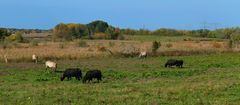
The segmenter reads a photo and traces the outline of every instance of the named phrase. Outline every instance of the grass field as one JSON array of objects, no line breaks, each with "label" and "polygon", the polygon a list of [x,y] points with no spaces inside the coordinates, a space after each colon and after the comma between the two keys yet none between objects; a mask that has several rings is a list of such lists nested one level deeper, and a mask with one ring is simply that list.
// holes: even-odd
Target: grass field
[{"label": "grass field", "polygon": [[[165,104],[178,105],[206,105],[210,104],[217,105],[240,105],[240,58],[239,60],[240,54],[236,53],[224,53],[226,54],[203,55],[187,56],[157,57],[149,57],[145,59],[131,58],[117,58],[113,57],[93,58],[73,60],[58,60],[59,68],[57,73],[46,72],[43,64],[35,64],[27,62],[19,63],[0,63],[0,104],[13,105],[45,105],[60,104],[64,105],[71,104],[75,105],[79,104],[84,105],[92,105],[107,104],[118,105],[122,104],[135,105],[161,105]],[[63,70],[70,67],[81,67],[84,75],[88,69],[100,69],[103,73],[103,81],[99,83],[94,83],[84,84],[78,81],[74,78],[70,81],[65,80],[62,83],[59,78]],[[176,68],[164,68],[164,63],[171,58],[183,59],[185,62],[184,68],[180,69]]]}]

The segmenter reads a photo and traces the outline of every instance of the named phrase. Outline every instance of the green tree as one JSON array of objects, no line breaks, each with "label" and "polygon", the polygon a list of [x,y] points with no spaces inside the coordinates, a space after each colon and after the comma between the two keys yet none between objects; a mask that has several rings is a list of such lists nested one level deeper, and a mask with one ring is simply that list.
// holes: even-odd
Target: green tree
[{"label": "green tree", "polygon": [[216,38],[217,36],[217,32],[215,31],[210,31],[207,35],[208,38]]},{"label": "green tree", "polygon": [[153,54],[156,54],[157,50],[160,48],[161,44],[160,42],[154,41],[152,43],[152,50]]},{"label": "green tree", "polygon": [[53,39],[54,37],[54,40],[58,38],[66,40],[72,40],[71,30],[69,28],[66,24],[61,23],[57,25],[56,25],[53,31],[54,35]]},{"label": "green tree", "polygon": [[240,43],[240,32],[236,32],[234,33],[233,33],[229,36],[231,36],[230,41],[233,41],[231,42],[235,45],[234,46],[238,48],[238,46]]},{"label": "green tree", "polygon": [[118,39],[120,35],[120,29],[112,27],[108,27],[105,33],[108,35],[108,39]]},{"label": "green tree", "polygon": [[16,33],[11,35],[7,37],[7,40],[10,41],[23,42],[22,32],[21,34],[21,32],[16,32]]},{"label": "green tree", "polygon": [[70,34],[75,38],[81,38],[82,36],[86,36],[88,33],[86,25],[80,24],[67,24],[68,27],[70,31]]},{"label": "green tree", "polygon": [[23,42],[23,40],[24,40],[21,32],[17,32],[16,34],[15,32],[16,37],[16,41],[19,42]]},{"label": "green tree", "polygon": [[232,28],[226,28],[224,29],[223,30],[224,38],[226,39],[230,39],[232,34],[237,34],[235,33],[236,31],[236,30]]},{"label": "green tree", "polygon": [[90,30],[93,34],[96,33],[104,33],[107,29],[109,27],[108,23],[100,20],[96,20],[98,21],[94,21],[88,24],[87,25]]},{"label": "green tree", "polygon": [[10,33],[5,29],[1,28],[0,29],[0,39],[2,40],[6,37],[12,34]]}]

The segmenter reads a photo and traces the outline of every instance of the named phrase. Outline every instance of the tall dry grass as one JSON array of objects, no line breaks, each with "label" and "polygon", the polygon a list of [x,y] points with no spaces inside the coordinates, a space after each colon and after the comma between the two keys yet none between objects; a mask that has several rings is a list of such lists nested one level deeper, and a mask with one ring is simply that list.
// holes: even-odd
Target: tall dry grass
[{"label": "tall dry grass", "polygon": [[[32,46],[30,42],[30,44],[17,44],[19,45],[14,47],[0,48],[0,61],[4,63],[4,55],[7,55],[10,62],[20,62],[25,61],[30,62],[32,54],[36,54],[40,59],[42,61],[49,60],[72,59],[76,59],[96,57],[117,56],[129,57],[133,57],[138,55],[140,51],[147,51],[151,56],[151,52],[152,42],[132,41],[126,41],[98,40],[86,40],[82,42],[88,46],[82,47],[76,46],[76,43],[80,43],[78,42],[68,42],[63,44],[62,42],[50,42],[38,43],[38,46]],[[165,55],[167,56],[178,55],[205,54],[219,52],[223,52],[228,50],[228,46],[227,42],[201,41],[197,43],[193,41],[180,41],[176,42],[162,42],[163,46],[160,47],[157,51],[157,55]],[[166,44],[171,44],[172,46],[167,48]]]}]

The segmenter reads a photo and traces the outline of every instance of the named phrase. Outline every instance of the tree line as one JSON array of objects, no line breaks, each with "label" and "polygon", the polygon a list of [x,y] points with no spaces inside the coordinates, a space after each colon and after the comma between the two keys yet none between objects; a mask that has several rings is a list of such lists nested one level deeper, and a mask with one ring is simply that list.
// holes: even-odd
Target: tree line
[{"label": "tree line", "polygon": [[87,24],[78,24],[74,23],[66,24],[62,23],[58,24],[52,29],[47,30],[33,29],[24,29],[4,28],[0,28],[0,39],[4,39],[8,37],[13,34],[18,33],[17,36],[19,36],[21,32],[22,34],[37,33],[43,33],[45,32],[52,33],[52,37],[53,39],[57,39],[70,40],[83,38],[90,39],[124,39],[123,35],[147,35],[168,36],[190,36],[199,37],[212,38],[216,38],[229,39],[236,40],[239,35],[240,37],[240,28],[238,27],[228,28],[224,28],[213,30],[204,29],[192,30],[179,30],[175,29],[163,28],[155,30],[139,29],[128,29],[130,28],[125,29],[121,29],[110,25],[106,22],[100,20],[96,20]]},{"label": "tree line", "polygon": [[131,29],[121,29],[121,34],[128,35],[150,35],[167,36],[189,36],[200,37],[211,38],[215,38],[230,39],[233,34],[239,34],[240,36],[240,28],[238,27],[235,27],[231,28],[224,28],[213,30],[204,29],[192,30],[180,30],[164,28],[159,29],[151,31],[146,29],[141,29],[137,30]]},{"label": "tree line", "polygon": [[82,38],[97,39],[119,39],[122,37],[120,33],[120,29],[118,28],[116,28],[110,25],[106,22],[98,20],[96,21],[94,21],[88,24],[77,24],[73,23],[67,24],[61,23],[55,26],[53,30],[53,35],[54,39],[59,39],[70,40],[78,38]]}]

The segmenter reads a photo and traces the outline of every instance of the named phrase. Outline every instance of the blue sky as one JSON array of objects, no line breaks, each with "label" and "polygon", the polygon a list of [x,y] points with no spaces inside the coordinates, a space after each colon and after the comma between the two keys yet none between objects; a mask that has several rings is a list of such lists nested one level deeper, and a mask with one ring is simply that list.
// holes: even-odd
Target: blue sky
[{"label": "blue sky", "polygon": [[239,10],[240,0],[0,0],[1,5],[0,8],[0,27],[19,28],[30,28],[49,29],[53,27],[57,24],[61,22],[66,23],[88,23],[94,20],[103,20],[114,26],[122,28],[134,28],[136,29],[141,28],[152,29],[165,28],[188,29],[194,29],[203,28],[204,24],[209,28],[232,27],[236,26],[240,26],[240,15]]}]

